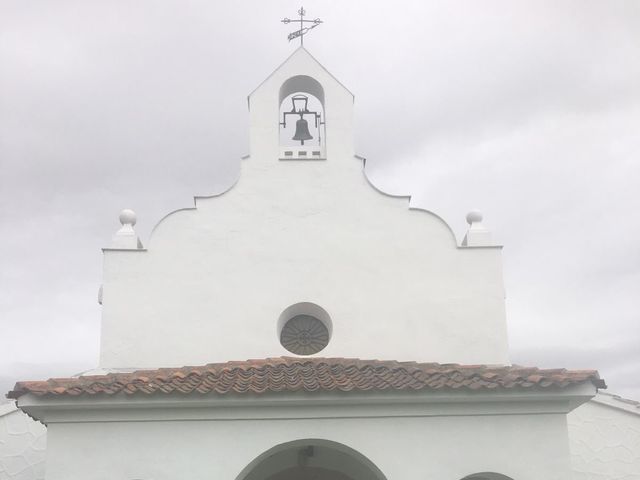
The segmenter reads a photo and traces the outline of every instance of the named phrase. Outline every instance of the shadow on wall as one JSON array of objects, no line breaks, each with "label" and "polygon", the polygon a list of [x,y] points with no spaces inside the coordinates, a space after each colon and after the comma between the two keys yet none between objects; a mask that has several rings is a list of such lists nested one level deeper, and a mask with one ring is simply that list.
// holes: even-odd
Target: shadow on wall
[{"label": "shadow on wall", "polygon": [[[361,453],[343,444],[323,439],[302,439],[277,445],[259,455],[245,467],[235,480],[298,480],[302,478],[311,478],[315,480],[386,480],[386,477],[374,463]],[[514,480],[502,474],[490,472],[484,472],[468,475],[461,480]]]},{"label": "shadow on wall", "polygon": [[386,480],[385,476],[369,459],[355,450],[340,443],[319,439],[302,439],[277,445],[258,456],[237,476],[236,480],[296,480],[300,478],[312,478],[316,480]]}]

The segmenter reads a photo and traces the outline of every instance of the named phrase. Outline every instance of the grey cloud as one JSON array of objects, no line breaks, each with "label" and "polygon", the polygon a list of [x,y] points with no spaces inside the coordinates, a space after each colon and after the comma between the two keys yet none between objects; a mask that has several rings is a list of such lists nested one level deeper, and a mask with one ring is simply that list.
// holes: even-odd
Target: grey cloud
[{"label": "grey cloud", "polygon": [[[430,3],[415,0],[399,6],[384,2],[323,2],[307,6],[308,13],[326,20],[307,40],[308,49],[356,95],[357,151],[367,157],[368,175],[386,191],[412,195],[412,203],[446,218],[460,239],[465,230],[464,214],[471,208],[481,208],[498,241],[503,242],[509,327],[514,361],[545,366],[601,368],[612,390],[639,397],[640,323],[640,273],[638,212],[640,95],[640,9],[638,2],[482,2]],[[138,230],[144,242],[156,221],[169,211],[192,204],[192,195],[214,193],[232,182],[248,146],[246,95],[291,52],[280,17],[294,15],[299,5],[292,2],[146,2],[10,1],[0,5],[0,292],[0,376],[12,379],[66,374],[92,367],[97,355],[100,311],[96,301],[101,265],[100,250],[117,228],[120,208],[133,207],[139,215]]]}]

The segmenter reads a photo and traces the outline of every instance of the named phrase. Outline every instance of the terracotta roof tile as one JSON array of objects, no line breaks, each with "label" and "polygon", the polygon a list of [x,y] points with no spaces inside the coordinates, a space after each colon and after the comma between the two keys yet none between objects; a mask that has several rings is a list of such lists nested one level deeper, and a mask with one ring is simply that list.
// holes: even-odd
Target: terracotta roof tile
[{"label": "terracotta roof tile", "polygon": [[203,394],[261,394],[269,392],[322,391],[355,391],[467,389],[471,390],[494,389],[562,388],[589,382],[599,388],[607,388],[595,370],[540,369],[517,366],[490,366],[426,363],[330,358],[300,358],[282,357],[266,359],[212,364],[196,367],[166,368],[125,373],[50,379],[45,381],[18,382],[7,397],[16,399],[25,394],[60,396],[132,394],[146,394],[169,393],[190,394],[196,392]]}]

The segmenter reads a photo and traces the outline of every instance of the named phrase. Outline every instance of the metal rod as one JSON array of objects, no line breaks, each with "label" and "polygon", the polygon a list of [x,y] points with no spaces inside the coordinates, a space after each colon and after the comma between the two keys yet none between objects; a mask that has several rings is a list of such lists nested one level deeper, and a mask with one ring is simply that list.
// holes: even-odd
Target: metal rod
[{"label": "metal rod", "polygon": [[[298,11],[299,20],[293,20],[287,17],[281,20],[282,23],[287,24],[292,23],[299,22],[300,26],[299,30],[297,30],[288,34],[288,40],[290,41],[296,38],[300,37],[300,45],[303,46],[304,44],[304,35],[308,33],[312,29],[323,23],[318,17],[312,20],[308,20],[304,19],[306,12],[302,6]],[[308,27],[303,26],[306,22],[312,24]]]},{"label": "metal rod", "polygon": [[[300,29],[302,32],[303,27],[303,23],[304,11],[304,7],[301,7],[299,11],[300,15]],[[303,46],[303,42],[304,34],[300,35],[300,41],[301,41],[300,45]]]}]

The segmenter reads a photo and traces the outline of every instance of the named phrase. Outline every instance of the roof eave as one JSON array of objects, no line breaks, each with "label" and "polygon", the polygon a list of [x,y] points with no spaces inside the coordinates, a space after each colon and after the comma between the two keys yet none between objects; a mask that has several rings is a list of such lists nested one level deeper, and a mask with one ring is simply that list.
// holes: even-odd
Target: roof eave
[{"label": "roof eave", "polygon": [[162,394],[148,395],[138,394],[92,395],[62,396],[25,394],[18,399],[18,407],[33,418],[45,424],[70,422],[152,420],[173,419],[226,419],[291,418],[295,416],[303,418],[382,416],[454,416],[458,415],[565,414],[591,399],[596,393],[596,387],[589,382],[561,388],[470,390],[462,389],[409,391],[405,390],[350,392],[333,391],[327,392],[275,392],[258,395],[234,394]]}]

